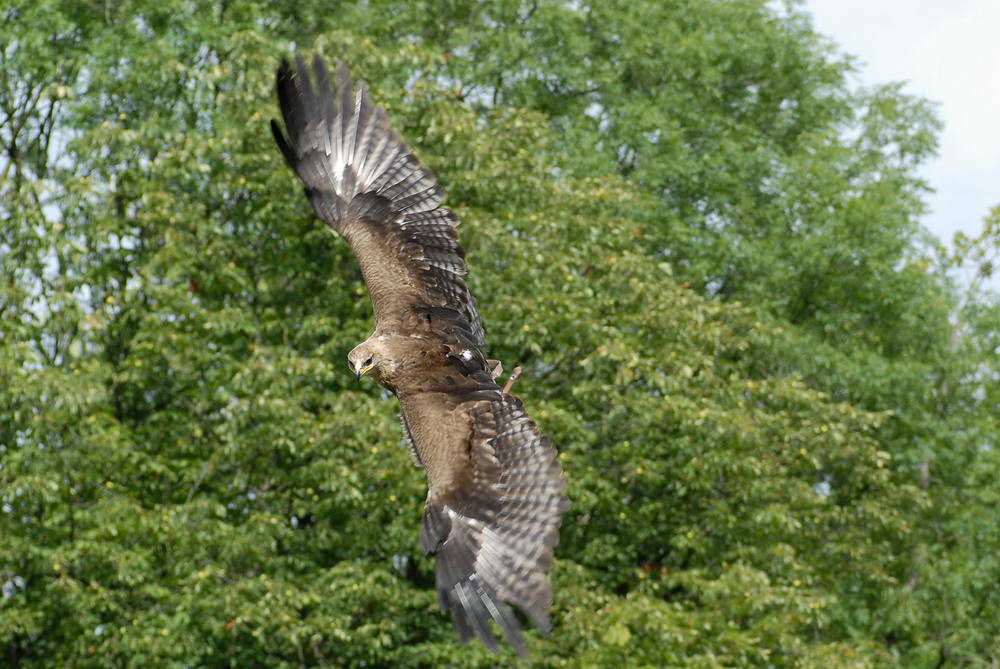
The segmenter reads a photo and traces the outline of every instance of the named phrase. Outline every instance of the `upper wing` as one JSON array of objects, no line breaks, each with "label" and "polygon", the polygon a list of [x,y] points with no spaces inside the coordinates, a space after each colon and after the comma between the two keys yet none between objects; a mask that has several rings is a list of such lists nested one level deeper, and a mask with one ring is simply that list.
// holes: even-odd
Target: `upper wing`
[{"label": "upper wing", "polygon": [[449,210],[440,207],[446,193],[391,127],[383,107],[373,105],[363,82],[352,100],[352,83],[347,69],[342,64],[337,71],[338,85],[334,94],[326,68],[318,55],[312,60],[316,83],[299,55],[293,67],[285,60],[277,71],[277,89],[288,138],[273,119],[271,125],[276,140],[289,164],[303,181],[307,195],[318,216],[345,237],[357,257],[373,303],[378,328],[387,329],[412,320],[414,314],[433,308],[454,310],[474,346],[484,345],[484,331],[476,304],[465,283],[466,268],[463,250],[457,241],[458,218]]},{"label": "upper wing", "polygon": [[562,494],[565,485],[554,447],[526,414],[519,399],[502,393],[484,370],[467,375],[465,389],[445,394],[423,393],[413,398],[400,397],[404,411],[404,425],[417,459],[427,471],[429,488],[421,536],[424,549],[437,555],[437,586],[440,605],[451,612],[463,642],[475,634],[494,652],[498,647],[488,621],[495,621],[511,644],[522,654],[526,653],[519,623],[507,604],[518,607],[545,633],[550,629],[551,590],[548,578],[562,515],[569,506]]}]

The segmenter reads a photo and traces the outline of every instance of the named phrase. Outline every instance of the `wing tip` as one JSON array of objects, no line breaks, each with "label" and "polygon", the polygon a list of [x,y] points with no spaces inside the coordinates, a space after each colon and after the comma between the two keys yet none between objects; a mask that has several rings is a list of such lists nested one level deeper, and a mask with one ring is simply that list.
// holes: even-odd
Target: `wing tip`
[{"label": "wing tip", "polygon": [[273,136],[282,154],[289,166],[295,169],[297,161],[297,155],[282,131],[278,122],[276,119],[270,119],[270,126]]},{"label": "wing tip", "polygon": [[501,650],[500,645],[490,625],[491,620],[500,629],[504,638],[522,659],[529,657],[521,625],[508,604],[499,597],[494,589],[483,582],[470,579],[454,586],[450,591],[439,593],[440,597],[447,602],[444,607],[450,610],[461,643],[466,643],[475,635],[491,653],[500,654]]},{"label": "wing tip", "polygon": [[[353,87],[350,70],[344,61],[338,61],[335,71],[339,88],[351,90]],[[321,60],[317,54],[315,59]]]}]

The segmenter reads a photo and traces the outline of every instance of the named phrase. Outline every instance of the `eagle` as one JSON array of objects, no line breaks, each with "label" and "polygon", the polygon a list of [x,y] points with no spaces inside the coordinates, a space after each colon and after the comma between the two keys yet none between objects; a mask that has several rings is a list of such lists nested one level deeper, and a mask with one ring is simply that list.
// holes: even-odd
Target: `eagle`
[{"label": "eagle", "polygon": [[384,108],[374,105],[363,81],[356,92],[346,66],[337,67],[335,91],[323,60],[317,55],[310,69],[299,55],[293,64],[283,59],[275,77],[285,132],[274,119],[270,125],[282,154],[304,185],[305,193],[317,216],[346,240],[356,257],[376,316],[373,334],[348,354],[348,365],[358,379],[367,374],[399,399],[403,432],[417,464],[425,470],[428,487],[420,537],[425,552],[436,555],[436,586],[440,607],[451,612],[462,644],[475,635],[494,653],[499,650],[489,621],[493,620],[519,654],[526,654],[521,625],[510,606],[520,610],[544,633],[550,632],[552,595],[548,576],[562,516],[568,507],[556,450],[525,412],[521,401],[495,383],[501,365],[486,358],[483,322],[465,280],[465,254],[457,239],[458,218],[442,205],[446,193],[391,126]]}]

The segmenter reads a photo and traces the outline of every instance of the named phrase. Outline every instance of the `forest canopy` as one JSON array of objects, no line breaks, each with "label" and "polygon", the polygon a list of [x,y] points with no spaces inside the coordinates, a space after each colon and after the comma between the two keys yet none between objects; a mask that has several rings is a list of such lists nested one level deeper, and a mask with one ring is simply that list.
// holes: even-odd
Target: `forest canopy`
[{"label": "forest canopy", "polygon": [[[492,357],[525,369],[515,389],[541,428],[558,446],[570,501],[553,570],[555,629],[548,639],[530,633],[531,663],[540,666],[990,666],[1000,662],[999,455],[1000,301],[984,287],[1000,250],[1000,208],[985,216],[982,234],[947,247],[919,227],[927,188],[917,169],[934,153],[940,124],[930,104],[895,84],[856,89],[852,61],[816,32],[797,3],[732,0],[354,2],[14,2],[0,12],[0,655],[11,666],[293,666],[494,666],[498,660],[478,645],[461,646],[435,599],[433,562],[421,550],[417,531],[425,489],[403,443],[393,403],[346,371],[345,356],[373,327],[369,300],[349,248],[315,220],[266,127],[277,112],[273,73],[282,56],[313,51],[349,65],[450,194]],[[973,268],[973,284],[952,279],[955,268]]]}]

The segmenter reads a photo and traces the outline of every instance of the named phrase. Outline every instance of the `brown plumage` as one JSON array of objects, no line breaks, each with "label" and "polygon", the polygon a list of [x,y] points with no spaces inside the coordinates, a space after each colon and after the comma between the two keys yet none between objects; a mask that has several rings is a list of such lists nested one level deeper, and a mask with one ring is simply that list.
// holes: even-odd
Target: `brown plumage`
[{"label": "brown plumage", "polygon": [[520,626],[508,603],[522,610],[543,632],[549,631],[552,597],[548,578],[561,517],[568,506],[562,494],[564,483],[554,447],[539,432],[517,398],[502,393],[483,354],[484,332],[476,304],[466,285],[464,253],[456,238],[457,216],[441,206],[446,193],[391,128],[385,111],[372,103],[363,82],[355,95],[347,69],[339,67],[335,92],[323,63],[317,56],[311,71],[298,56],[293,67],[285,61],[277,72],[278,96],[288,135],[272,120],[272,130],[282,153],[305,185],[306,194],[317,215],[346,239],[357,258],[372,301],[376,322],[374,334],[350,353],[349,362],[358,376],[368,373],[397,396],[402,406],[402,424],[416,462],[426,470],[428,489],[421,538],[424,549],[437,555],[437,587],[440,605],[451,612],[463,643],[475,634],[494,652],[498,647],[488,621],[493,620],[520,654],[526,652]]}]

